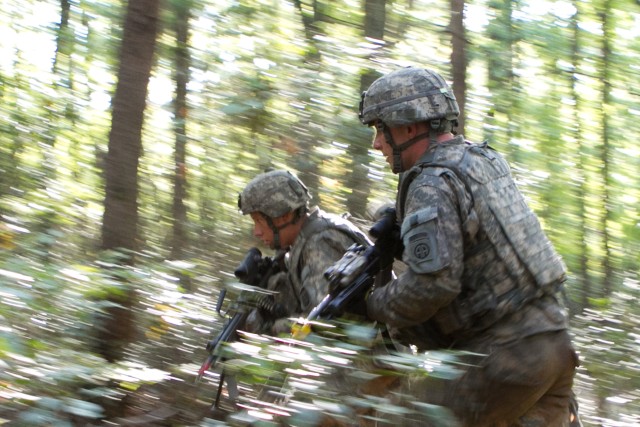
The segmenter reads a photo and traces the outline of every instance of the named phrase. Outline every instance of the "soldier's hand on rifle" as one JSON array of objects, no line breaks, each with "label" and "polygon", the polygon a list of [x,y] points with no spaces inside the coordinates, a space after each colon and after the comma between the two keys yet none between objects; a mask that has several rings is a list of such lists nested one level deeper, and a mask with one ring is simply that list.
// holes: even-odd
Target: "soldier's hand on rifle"
[{"label": "soldier's hand on rifle", "polygon": [[283,335],[283,334],[287,335],[291,335],[292,326],[294,322],[288,318],[282,318],[275,321],[271,328],[271,335],[276,336]]},{"label": "soldier's hand on rifle", "polygon": [[401,260],[404,249],[404,246],[401,237],[401,232],[399,224],[397,222],[395,209],[389,207],[380,213],[380,217],[371,229],[370,234],[374,239],[380,258],[380,268],[383,269],[391,265],[395,259]]}]

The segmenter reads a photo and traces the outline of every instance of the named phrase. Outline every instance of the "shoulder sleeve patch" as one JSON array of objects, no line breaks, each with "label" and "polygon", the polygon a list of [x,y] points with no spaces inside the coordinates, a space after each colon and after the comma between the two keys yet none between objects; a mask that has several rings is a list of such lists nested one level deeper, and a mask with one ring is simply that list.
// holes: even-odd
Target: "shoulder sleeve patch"
[{"label": "shoulder sleeve patch", "polygon": [[436,206],[431,206],[413,213],[405,218],[402,225],[401,233],[405,249],[403,253],[403,260],[416,274],[424,274],[435,273],[443,269],[449,265],[449,256],[446,245],[439,245],[438,211]]}]

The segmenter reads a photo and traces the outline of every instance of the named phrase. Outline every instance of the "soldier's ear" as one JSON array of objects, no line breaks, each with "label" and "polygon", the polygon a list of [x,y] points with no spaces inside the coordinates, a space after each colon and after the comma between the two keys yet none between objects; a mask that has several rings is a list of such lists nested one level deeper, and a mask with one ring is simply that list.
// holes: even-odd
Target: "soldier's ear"
[{"label": "soldier's ear", "polygon": [[292,222],[294,218],[295,213],[294,211],[290,211],[279,217],[273,219],[274,226],[278,226],[286,224]]},{"label": "soldier's ear", "polygon": [[409,138],[411,138],[415,137],[420,134],[422,134],[428,131],[429,126],[424,122],[416,122],[418,123],[414,123],[407,125],[407,134]]}]

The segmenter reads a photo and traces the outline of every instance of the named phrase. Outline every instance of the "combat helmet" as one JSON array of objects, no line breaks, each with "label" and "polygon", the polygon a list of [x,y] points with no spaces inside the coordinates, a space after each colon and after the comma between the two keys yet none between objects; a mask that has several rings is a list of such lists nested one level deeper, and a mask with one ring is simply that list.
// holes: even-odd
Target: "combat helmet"
[{"label": "combat helmet", "polygon": [[[401,152],[428,135],[433,142],[437,134],[452,130],[456,126],[460,110],[452,90],[441,75],[432,70],[414,67],[407,67],[390,73],[377,79],[362,95],[359,110],[359,117],[362,123],[369,126],[374,125],[384,133],[386,141],[393,147],[393,173],[399,173],[403,171]],[[429,132],[417,136],[399,145],[395,144],[389,128],[413,124],[419,122],[429,122]]]},{"label": "combat helmet", "polygon": [[363,92],[360,107],[360,119],[364,125],[372,125],[378,120],[390,127],[406,125],[423,121],[442,119],[453,121],[459,116],[460,110],[452,90],[441,75],[432,70],[413,67],[407,67],[390,73],[374,81],[367,91]]},{"label": "combat helmet", "polygon": [[260,212],[271,218],[276,218],[302,207],[306,206],[311,197],[307,188],[295,175],[288,171],[284,170],[272,170],[258,175],[249,182],[239,196],[238,205],[241,211],[244,215],[256,212]]},{"label": "combat helmet", "polygon": [[[311,197],[307,188],[294,174],[285,170],[273,170],[258,175],[248,183],[238,198],[238,207],[244,215],[256,212],[260,213],[264,216],[267,223],[273,232],[274,239],[273,243],[275,249],[281,249],[280,230],[298,221],[306,210]],[[277,227],[272,220],[294,210],[297,214],[288,222]]]}]

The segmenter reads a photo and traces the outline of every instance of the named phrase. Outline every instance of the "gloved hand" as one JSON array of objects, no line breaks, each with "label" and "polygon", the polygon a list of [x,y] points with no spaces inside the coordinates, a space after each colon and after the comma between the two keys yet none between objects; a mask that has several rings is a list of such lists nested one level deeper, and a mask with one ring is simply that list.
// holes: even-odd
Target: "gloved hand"
[{"label": "gloved hand", "polygon": [[276,320],[272,326],[270,331],[272,336],[279,336],[284,334],[289,336],[291,333],[293,322],[288,318],[281,318]]},{"label": "gloved hand", "polygon": [[252,310],[248,315],[247,319],[243,328],[241,328],[247,332],[258,334],[267,332],[266,327],[267,323],[263,317],[258,310]]},{"label": "gloved hand", "polygon": [[404,249],[401,237],[401,230],[398,221],[395,209],[392,204],[386,204],[377,210],[374,217],[375,222],[369,231],[370,236],[374,239],[377,252],[380,258],[380,269],[382,270],[388,267],[393,263],[394,259],[402,259],[402,253]]},{"label": "gloved hand", "polygon": [[287,286],[287,272],[279,272],[269,277],[267,284],[267,289],[269,290],[276,291],[280,292],[283,288]]},{"label": "gloved hand", "polygon": [[395,224],[390,232],[386,235],[381,237],[376,241],[376,245],[380,250],[380,267],[383,269],[391,265],[394,261],[394,259],[402,260],[402,256],[404,249],[403,241],[400,236],[400,229],[399,225]]}]

